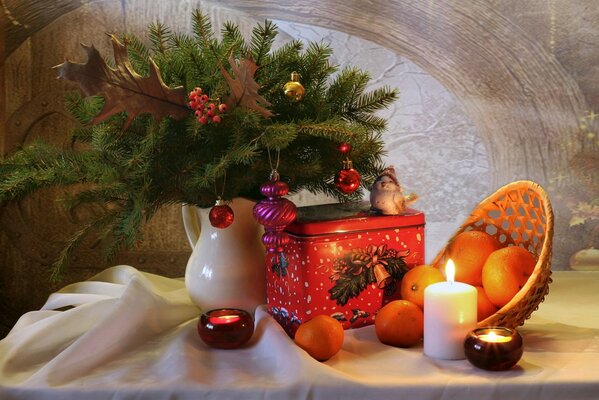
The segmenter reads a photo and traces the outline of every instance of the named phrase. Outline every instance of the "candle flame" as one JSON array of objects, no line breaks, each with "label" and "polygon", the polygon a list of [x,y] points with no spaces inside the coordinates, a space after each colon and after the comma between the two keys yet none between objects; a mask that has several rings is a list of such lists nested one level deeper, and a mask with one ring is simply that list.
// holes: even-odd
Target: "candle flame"
[{"label": "candle flame", "polygon": [[210,317],[209,319],[210,323],[211,323],[215,325],[225,325],[234,323],[240,320],[240,316],[236,315],[221,315],[223,316],[218,316]]},{"label": "candle flame", "polygon": [[495,331],[491,330],[488,334],[482,335],[479,337],[484,341],[492,343],[502,343],[511,341],[511,339],[509,336],[505,336],[497,334]]},{"label": "candle flame", "polygon": [[455,266],[454,262],[450,259],[448,259],[445,269],[446,279],[449,282],[454,282],[455,280]]}]

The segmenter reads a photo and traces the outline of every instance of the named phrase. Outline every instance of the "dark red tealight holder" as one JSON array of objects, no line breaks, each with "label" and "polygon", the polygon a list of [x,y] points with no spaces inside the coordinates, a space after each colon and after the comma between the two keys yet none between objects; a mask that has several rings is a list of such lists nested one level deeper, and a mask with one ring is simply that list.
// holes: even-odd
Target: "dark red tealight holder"
[{"label": "dark red tealight holder", "polygon": [[487,370],[496,371],[506,370],[511,368],[518,363],[523,353],[523,341],[521,335],[514,329],[502,327],[487,327],[485,328],[478,328],[470,332],[467,336],[464,343],[464,349],[466,357],[473,365],[479,368]]},{"label": "dark red tealight holder", "polygon": [[231,308],[223,308],[208,311],[202,314],[199,319],[197,327],[200,338],[210,347],[222,349],[232,349],[237,348],[249,341],[254,331],[254,321],[252,316],[246,310]]}]

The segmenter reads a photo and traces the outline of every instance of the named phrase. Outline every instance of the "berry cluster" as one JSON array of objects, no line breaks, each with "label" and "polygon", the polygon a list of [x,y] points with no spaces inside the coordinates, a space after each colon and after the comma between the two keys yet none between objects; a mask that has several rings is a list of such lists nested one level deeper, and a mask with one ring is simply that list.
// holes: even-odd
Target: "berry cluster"
[{"label": "berry cluster", "polygon": [[201,88],[197,87],[189,93],[189,107],[193,110],[195,110],[194,114],[197,118],[198,122],[204,125],[211,121],[212,122],[217,124],[221,122],[221,117],[219,113],[225,113],[227,109],[227,105],[219,102],[218,107],[215,102],[211,102],[209,96],[204,93]]}]

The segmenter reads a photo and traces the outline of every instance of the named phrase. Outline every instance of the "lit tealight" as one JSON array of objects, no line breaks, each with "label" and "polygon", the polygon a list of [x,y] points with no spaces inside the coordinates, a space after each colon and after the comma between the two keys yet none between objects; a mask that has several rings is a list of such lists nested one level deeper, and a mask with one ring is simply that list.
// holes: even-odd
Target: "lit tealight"
[{"label": "lit tealight", "polygon": [[254,330],[254,322],[252,316],[245,310],[229,308],[225,308],[207,311],[200,316],[197,327],[199,335],[206,344],[212,347],[223,349],[231,349],[239,347],[246,343],[252,337]]},{"label": "lit tealight", "polygon": [[485,334],[479,335],[479,338],[484,341],[494,343],[503,343],[508,342],[512,340],[511,336],[512,335],[508,336],[502,334],[498,334],[495,330],[491,330],[488,334]]},{"label": "lit tealight", "polygon": [[475,366],[482,369],[498,371],[499,370],[506,370],[516,365],[522,356],[523,352],[523,344],[522,337],[516,330],[502,327],[491,327],[489,328],[479,328],[472,331],[468,334],[464,343],[464,351],[467,359]]}]

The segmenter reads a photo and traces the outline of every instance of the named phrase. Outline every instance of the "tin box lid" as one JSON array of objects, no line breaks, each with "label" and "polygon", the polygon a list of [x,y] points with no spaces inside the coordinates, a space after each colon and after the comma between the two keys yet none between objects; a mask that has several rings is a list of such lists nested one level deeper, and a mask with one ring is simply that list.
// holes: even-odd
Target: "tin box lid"
[{"label": "tin box lid", "polygon": [[425,221],[424,213],[408,208],[404,214],[398,215],[381,215],[371,211],[369,201],[355,202],[298,207],[297,219],[286,228],[286,232],[299,236],[307,236],[380,229],[406,227],[411,226],[424,225]]}]

